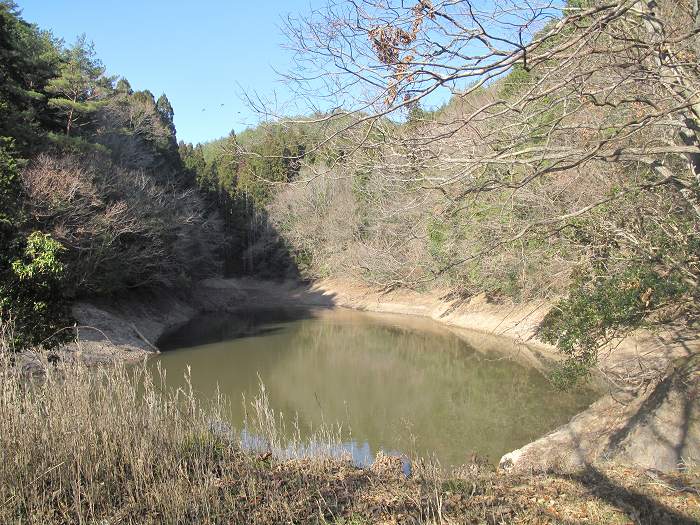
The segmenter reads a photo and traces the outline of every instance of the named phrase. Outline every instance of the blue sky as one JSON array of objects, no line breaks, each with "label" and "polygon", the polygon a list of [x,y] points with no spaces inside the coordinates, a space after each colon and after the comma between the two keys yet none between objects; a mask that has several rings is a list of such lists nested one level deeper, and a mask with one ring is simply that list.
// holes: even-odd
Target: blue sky
[{"label": "blue sky", "polygon": [[289,13],[307,13],[310,9],[310,0],[259,0],[255,1],[223,0],[201,0],[197,2],[178,0],[16,0],[23,12],[24,19],[52,32],[70,43],[83,32],[94,42],[98,54],[110,73],[126,77],[134,89],[149,89],[157,97],[165,91],[174,108],[178,138],[190,142],[201,142],[227,135],[232,128],[238,132],[256,121],[255,115],[239,97],[242,90],[256,91],[266,96],[285,87],[278,82],[272,67],[284,70],[291,56],[280,47],[284,39],[279,28],[282,17]]}]

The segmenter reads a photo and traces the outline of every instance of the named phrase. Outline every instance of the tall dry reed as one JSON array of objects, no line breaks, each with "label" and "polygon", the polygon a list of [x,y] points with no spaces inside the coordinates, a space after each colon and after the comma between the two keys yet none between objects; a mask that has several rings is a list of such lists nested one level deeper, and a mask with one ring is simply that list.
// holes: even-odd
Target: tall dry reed
[{"label": "tall dry reed", "polygon": [[[223,419],[227,401],[218,397],[202,405],[191,386],[175,390],[166,387],[164,373],[153,372],[143,364],[91,368],[78,364],[43,362],[44,373],[31,376],[21,373],[14,362],[6,341],[0,355],[0,523],[82,523],[87,524],[144,523],[331,523],[352,512],[357,494],[370,484],[379,488],[383,474],[353,467],[343,452],[336,432],[320,429],[311,439],[300,440],[298,431],[286,432],[280,420],[270,408],[263,386],[260,396],[249,403],[245,432],[233,433]],[[418,515],[432,522],[432,504],[417,491]],[[401,477],[392,474],[385,480],[393,484]]]}]

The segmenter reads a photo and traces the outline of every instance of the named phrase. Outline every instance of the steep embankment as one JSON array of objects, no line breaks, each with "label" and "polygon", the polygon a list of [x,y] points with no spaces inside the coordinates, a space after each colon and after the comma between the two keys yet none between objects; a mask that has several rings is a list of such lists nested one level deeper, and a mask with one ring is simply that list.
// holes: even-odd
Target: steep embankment
[{"label": "steep embankment", "polygon": [[[56,354],[57,359],[70,361],[77,360],[93,365],[119,361],[135,361],[143,359],[158,350],[156,343],[162,335],[186,323],[198,314],[209,311],[224,311],[244,303],[247,296],[233,283],[213,279],[201,281],[191,289],[176,291],[172,290],[144,291],[113,298],[97,298],[76,302],[71,309],[76,322],[77,341],[63,346]],[[34,369],[41,366],[41,361],[31,352],[24,352],[24,369]]]},{"label": "steep embankment", "polygon": [[640,386],[607,394],[568,423],[536,441],[506,455],[501,459],[500,466],[506,470],[529,471],[574,471],[586,465],[609,461],[626,465],[669,471],[697,465],[700,458],[700,362],[695,358],[675,361],[662,379],[652,379]]},{"label": "steep embankment", "polygon": [[[280,283],[247,279],[218,279],[214,278],[200,281],[190,288],[178,290],[163,289],[137,292],[111,298],[95,298],[74,303],[72,313],[77,322],[78,342],[65,345],[57,353],[58,358],[64,360],[80,360],[90,364],[97,364],[120,360],[133,361],[142,359],[157,351],[157,342],[166,333],[174,330],[201,314],[208,312],[234,311],[242,308],[286,306],[292,307],[307,306],[329,307],[334,306],[332,299],[319,292],[314,292],[293,282]],[[26,353],[25,368],[34,368],[41,365],[33,354]]]},{"label": "steep embankment", "polygon": [[[206,311],[226,311],[254,307],[344,307],[369,311],[428,317],[442,323],[476,347],[505,352],[511,358],[543,370],[559,357],[555,348],[536,340],[536,328],[550,306],[546,303],[496,304],[482,296],[455,301],[438,292],[421,294],[405,290],[383,293],[356,282],[334,279],[303,286],[290,282],[280,283],[250,279],[208,279],[186,292],[149,293],[114,301],[96,301],[74,305],[74,314],[80,323],[80,342],[66,348],[62,355],[69,359],[80,358],[96,363],[114,359],[139,359],[156,350],[155,345],[162,335]],[[668,471],[700,459],[700,376],[697,356],[700,352],[700,341],[696,335],[670,330],[660,334],[640,332],[601,353],[598,380],[607,392],[597,402],[563,426],[540,439],[503,457],[501,467],[510,471],[547,470],[568,471],[588,464],[611,461]]]}]

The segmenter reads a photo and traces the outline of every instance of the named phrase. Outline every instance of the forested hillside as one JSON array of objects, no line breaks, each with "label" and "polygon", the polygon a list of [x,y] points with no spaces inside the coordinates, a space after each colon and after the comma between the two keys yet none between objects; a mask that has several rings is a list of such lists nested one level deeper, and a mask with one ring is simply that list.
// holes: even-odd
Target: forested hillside
[{"label": "forested hillside", "polygon": [[115,295],[146,288],[184,288],[205,277],[252,275],[273,279],[300,278],[296,263],[289,255],[288,243],[277,235],[266,210],[282,184],[298,179],[307,144],[312,142],[304,126],[265,125],[204,145],[178,144],[174,122],[174,110],[164,93],[156,99],[151,92],[133,90],[127,79],[109,75],[85,35],[70,46],[23,20],[14,2],[0,2],[0,76],[0,160],[2,171],[0,186],[0,317],[5,327],[12,326],[15,349],[41,344],[50,348],[72,337],[70,304],[78,298]]},{"label": "forested hillside", "polygon": [[247,129],[238,136],[233,132],[225,138],[205,144],[194,145],[179,143],[179,152],[185,166],[193,175],[200,190],[210,202],[214,204],[223,218],[227,241],[224,253],[225,275],[251,274],[266,278],[299,278],[295,260],[290,257],[287,243],[279,236],[269,220],[267,208],[281,186],[298,179],[306,147],[311,141],[305,128],[278,123]]},{"label": "forested hillside", "polygon": [[[220,99],[234,81],[218,72],[268,79],[255,66],[272,60],[265,22],[282,7],[307,11],[282,17],[286,58],[280,93],[242,96],[259,116],[256,125],[198,145],[179,140],[171,101],[108,71],[86,35],[68,43],[26,21],[14,0],[0,0],[0,523],[230,523],[407,524],[500,523],[700,523],[700,505],[700,0],[329,0],[290,8],[291,3],[206,3],[169,9],[137,1],[119,3],[112,20],[103,1],[73,19],[71,2],[51,3],[50,22],[58,32],[84,19],[122,54],[125,38],[134,45],[132,81],[143,64],[169,80],[168,92],[189,110],[176,121],[191,137],[216,136],[230,128]],[[219,121],[203,118],[214,103]],[[125,25],[139,16],[140,28]]]},{"label": "forested hillside", "polygon": [[80,296],[117,293],[140,287],[180,285],[219,272],[220,258],[217,254],[224,241],[220,220],[198,193],[192,173],[180,161],[171,105],[164,94],[157,99],[148,91],[134,91],[126,79],[109,76],[85,36],[69,46],[40,29],[23,21],[12,1],[0,3],[0,263],[0,318],[14,325],[14,341],[18,348],[32,343],[51,346],[70,336],[69,302]]}]

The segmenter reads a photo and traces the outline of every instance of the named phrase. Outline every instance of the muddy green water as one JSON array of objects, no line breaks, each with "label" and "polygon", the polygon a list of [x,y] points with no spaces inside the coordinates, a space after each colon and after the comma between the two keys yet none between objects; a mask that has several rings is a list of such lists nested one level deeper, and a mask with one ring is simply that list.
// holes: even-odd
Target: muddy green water
[{"label": "muddy green water", "polygon": [[244,420],[243,395],[250,401],[259,393],[259,380],[265,384],[271,407],[289,422],[298,419],[302,435],[324,423],[342,425],[345,445],[359,465],[369,463],[378,450],[437,459],[445,466],[463,464],[473,452],[497,462],[503,454],[528,443],[569,420],[594,400],[596,394],[587,388],[565,393],[554,391],[541,373],[520,363],[511,343],[476,334],[456,333],[435,322],[419,318],[365,313],[340,309],[311,311],[257,310],[234,315],[201,317],[159,342],[164,352],[150,362],[166,369],[168,386],[182,386],[185,368],[190,365],[193,386],[202,396],[214,396],[218,388],[230,401],[230,424],[241,430]]}]

